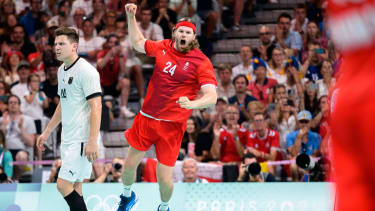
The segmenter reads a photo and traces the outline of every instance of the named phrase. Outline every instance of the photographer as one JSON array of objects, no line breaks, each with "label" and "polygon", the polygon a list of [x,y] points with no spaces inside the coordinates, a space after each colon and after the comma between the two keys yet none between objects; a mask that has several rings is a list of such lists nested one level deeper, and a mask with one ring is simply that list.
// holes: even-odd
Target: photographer
[{"label": "photographer", "polygon": [[243,156],[243,160],[239,170],[239,175],[237,181],[238,182],[275,182],[275,178],[271,173],[265,172],[261,172],[261,168],[259,164],[255,155],[251,153],[247,153]]},{"label": "photographer", "polygon": [[95,183],[111,182],[115,182],[117,183],[122,182],[122,174],[124,162],[124,160],[120,158],[114,158],[112,161],[112,163],[108,163],[105,165],[105,169],[103,174],[98,177],[94,182]]}]

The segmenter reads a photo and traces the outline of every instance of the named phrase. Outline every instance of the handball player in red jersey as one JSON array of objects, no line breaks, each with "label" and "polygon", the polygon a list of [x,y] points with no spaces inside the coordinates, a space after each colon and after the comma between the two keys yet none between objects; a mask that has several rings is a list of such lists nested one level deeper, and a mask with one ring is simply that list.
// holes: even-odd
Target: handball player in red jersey
[{"label": "handball player in red jersey", "polygon": [[331,37],[334,41],[336,46],[341,52],[343,56],[343,62],[340,71],[340,76],[333,93],[332,102],[332,112],[330,122],[332,140],[333,162],[333,176],[336,183],[336,202],[335,207],[337,211],[350,211],[354,210],[367,211],[375,211],[375,156],[374,152],[375,144],[375,128],[374,124],[375,118],[375,35],[375,0],[330,0],[328,3],[329,25],[331,32]]},{"label": "handball player in red jersey", "polygon": [[123,176],[124,189],[119,206],[118,211],[133,210],[137,205],[138,199],[135,193],[131,190],[131,186],[135,181],[135,175],[137,167],[148,149],[154,144],[158,162],[156,170],[160,193],[161,203],[157,209],[161,211],[170,210],[168,204],[173,192],[173,186],[172,175],[174,166],[178,156],[182,138],[186,128],[186,122],[193,109],[204,108],[216,104],[217,97],[216,88],[217,84],[213,67],[209,59],[198,49],[199,45],[196,39],[196,26],[186,18],[179,21],[173,30],[172,39],[157,41],[146,40],[138,28],[135,16],[137,5],[128,3],[125,7],[127,15],[129,36],[132,46],[138,51],[155,58],[156,62],[145,99],[144,103],[131,128],[125,132],[125,137],[130,146],[125,161]]}]

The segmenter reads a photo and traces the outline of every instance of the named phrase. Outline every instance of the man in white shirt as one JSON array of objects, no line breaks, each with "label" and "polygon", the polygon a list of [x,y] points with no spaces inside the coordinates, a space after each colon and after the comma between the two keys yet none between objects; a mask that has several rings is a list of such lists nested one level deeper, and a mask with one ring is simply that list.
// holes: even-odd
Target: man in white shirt
[{"label": "man in white shirt", "polygon": [[97,64],[97,54],[102,48],[102,46],[105,41],[105,39],[101,37],[94,34],[94,27],[93,23],[91,19],[85,19],[82,24],[83,35],[79,39],[79,43],[78,52],[79,56],[83,57],[89,61],[95,68]]},{"label": "man in white shirt", "polygon": [[159,25],[152,22],[151,21],[152,16],[152,12],[151,8],[147,7],[145,7],[141,9],[141,21],[137,23],[141,32],[144,36],[147,39],[155,41],[163,40],[164,39],[163,32],[162,28]]},{"label": "man in white shirt", "polygon": [[303,4],[298,4],[296,8],[294,10],[294,18],[291,22],[291,28],[292,30],[301,34],[305,33],[306,31],[307,24],[309,20],[308,19],[306,16],[307,16],[306,6]]},{"label": "man in white shirt", "polygon": [[10,91],[14,96],[15,94],[18,98],[22,99],[24,95],[28,90],[27,85],[27,81],[28,77],[30,74],[30,64],[26,61],[22,60],[24,61],[20,61],[17,68],[17,72],[19,76],[19,81],[12,84],[11,87]]},{"label": "man in white shirt", "polygon": [[61,27],[55,31],[55,42],[56,58],[64,63],[58,69],[58,93],[60,97],[60,102],[57,107],[54,114],[45,130],[37,140],[37,146],[40,150],[44,150],[44,144],[52,132],[60,122],[62,123],[61,152],[62,165],[58,176],[57,187],[69,206],[71,211],[87,211],[87,210],[82,194],[82,183],[84,179],[89,179],[92,171],[92,164],[98,157],[98,142],[102,108],[101,99],[101,91],[99,74],[95,68],[83,58],[79,57],[77,52],[79,37],[75,29],[65,27]]},{"label": "man in white shirt", "polygon": [[252,50],[250,45],[243,45],[240,50],[240,55],[242,62],[234,67],[233,66],[232,73],[232,80],[238,75],[243,74],[247,77],[249,81],[254,81],[255,79],[252,66],[252,59],[253,55]]}]

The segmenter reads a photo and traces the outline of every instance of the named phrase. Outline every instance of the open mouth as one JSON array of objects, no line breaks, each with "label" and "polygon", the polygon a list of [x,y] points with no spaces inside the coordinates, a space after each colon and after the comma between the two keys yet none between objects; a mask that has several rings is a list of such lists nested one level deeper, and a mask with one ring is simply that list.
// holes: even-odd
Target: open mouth
[{"label": "open mouth", "polygon": [[186,44],[186,40],[182,39],[180,41],[180,45],[185,45]]}]

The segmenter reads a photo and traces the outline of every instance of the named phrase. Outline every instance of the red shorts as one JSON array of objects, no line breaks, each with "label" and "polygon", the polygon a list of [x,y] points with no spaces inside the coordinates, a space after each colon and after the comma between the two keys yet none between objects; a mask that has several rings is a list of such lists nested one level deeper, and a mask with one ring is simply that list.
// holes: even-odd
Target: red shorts
[{"label": "red shorts", "polygon": [[178,156],[183,136],[186,129],[186,123],[165,121],[157,120],[143,116],[142,114],[138,114],[134,120],[132,127],[124,132],[126,140],[127,140],[130,146],[140,151],[146,151],[153,145],[155,145],[156,157],[159,162],[164,165],[173,167],[174,166]]}]

